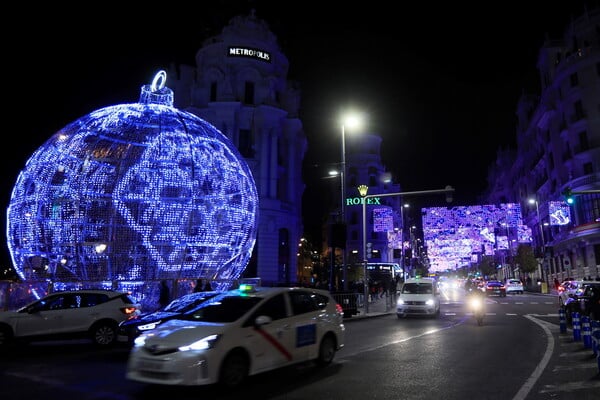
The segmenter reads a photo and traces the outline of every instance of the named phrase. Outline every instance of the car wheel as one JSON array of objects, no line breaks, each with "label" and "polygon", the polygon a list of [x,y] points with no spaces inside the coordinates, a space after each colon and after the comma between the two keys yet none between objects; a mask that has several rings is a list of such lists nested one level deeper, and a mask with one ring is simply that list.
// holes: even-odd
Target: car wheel
[{"label": "car wheel", "polygon": [[249,371],[249,361],[246,355],[239,351],[231,353],[225,358],[222,364],[219,375],[219,383],[224,386],[230,388],[237,387],[247,378]]},{"label": "car wheel", "polygon": [[331,335],[326,335],[322,340],[320,345],[319,350],[317,361],[317,365],[324,366],[329,364],[333,361],[336,351],[336,346],[335,341]]},{"label": "car wheel", "polygon": [[116,342],[117,330],[117,324],[113,322],[105,321],[96,324],[91,328],[90,332],[92,341],[97,345],[105,347],[112,345]]},{"label": "car wheel", "polygon": [[397,314],[397,318],[400,319],[405,319],[406,317],[406,315],[404,314]]}]

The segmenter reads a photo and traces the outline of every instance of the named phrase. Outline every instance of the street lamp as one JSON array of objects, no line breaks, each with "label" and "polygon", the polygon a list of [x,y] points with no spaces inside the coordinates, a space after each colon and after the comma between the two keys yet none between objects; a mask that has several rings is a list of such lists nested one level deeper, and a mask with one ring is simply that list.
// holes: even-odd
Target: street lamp
[{"label": "street lamp", "polygon": [[541,244],[542,256],[542,266],[540,270],[542,275],[541,277],[543,281],[545,279],[544,274],[543,261],[545,258],[545,240],[543,226],[540,216],[539,209],[539,204],[536,198],[531,198],[528,200],[529,204],[535,204],[536,209],[537,221],[539,227],[540,233]]},{"label": "street lamp", "polygon": [[406,280],[407,276],[405,269],[405,262],[404,260],[405,256],[404,235],[404,224],[403,209],[409,207],[409,203],[404,203],[400,208],[400,215],[401,225],[400,229],[401,235],[401,262],[400,262],[403,273],[403,279]]},{"label": "street lamp", "polygon": [[[340,174],[341,184],[341,223],[345,225],[346,218],[345,217],[345,189],[346,167],[345,131],[346,127],[351,128],[359,128],[362,124],[362,117],[356,113],[349,113],[342,116],[341,131],[341,170]],[[344,246],[342,249],[342,271],[343,287],[344,291],[348,291],[346,256],[346,238],[344,238]]]}]

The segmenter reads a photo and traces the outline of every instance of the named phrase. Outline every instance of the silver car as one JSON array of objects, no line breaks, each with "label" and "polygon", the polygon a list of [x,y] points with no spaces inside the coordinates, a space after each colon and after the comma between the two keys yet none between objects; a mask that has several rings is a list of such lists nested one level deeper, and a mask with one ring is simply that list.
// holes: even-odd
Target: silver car
[{"label": "silver car", "polygon": [[87,338],[93,341],[96,345],[109,346],[116,342],[118,324],[139,313],[139,305],[126,293],[111,290],[95,289],[84,289],[80,290],[53,292],[15,311],[0,312],[0,347],[16,342],[29,342],[42,340]]}]

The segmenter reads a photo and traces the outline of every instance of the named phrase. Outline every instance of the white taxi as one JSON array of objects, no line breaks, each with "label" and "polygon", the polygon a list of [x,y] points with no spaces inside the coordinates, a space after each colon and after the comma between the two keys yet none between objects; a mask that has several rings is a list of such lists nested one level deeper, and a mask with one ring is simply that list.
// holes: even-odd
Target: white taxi
[{"label": "white taxi", "polygon": [[126,378],[133,381],[163,385],[203,385],[216,383],[231,387],[239,385],[248,376],[306,361],[315,361],[319,365],[327,365],[333,361],[335,353],[344,346],[345,332],[342,307],[338,304],[328,291],[308,288],[290,287],[264,287],[242,284],[239,289],[223,292],[206,301],[193,313],[168,321],[136,338],[127,363]]}]

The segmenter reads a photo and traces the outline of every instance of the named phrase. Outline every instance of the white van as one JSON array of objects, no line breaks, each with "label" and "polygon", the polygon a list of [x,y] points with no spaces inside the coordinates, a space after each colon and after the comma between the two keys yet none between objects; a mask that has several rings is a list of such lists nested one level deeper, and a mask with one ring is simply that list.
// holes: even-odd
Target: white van
[{"label": "white van", "polygon": [[437,318],[440,314],[440,296],[435,279],[431,278],[409,278],[404,282],[398,295],[397,305],[397,309],[396,313],[398,318],[404,318],[409,315],[416,315],[429,316]]}]

